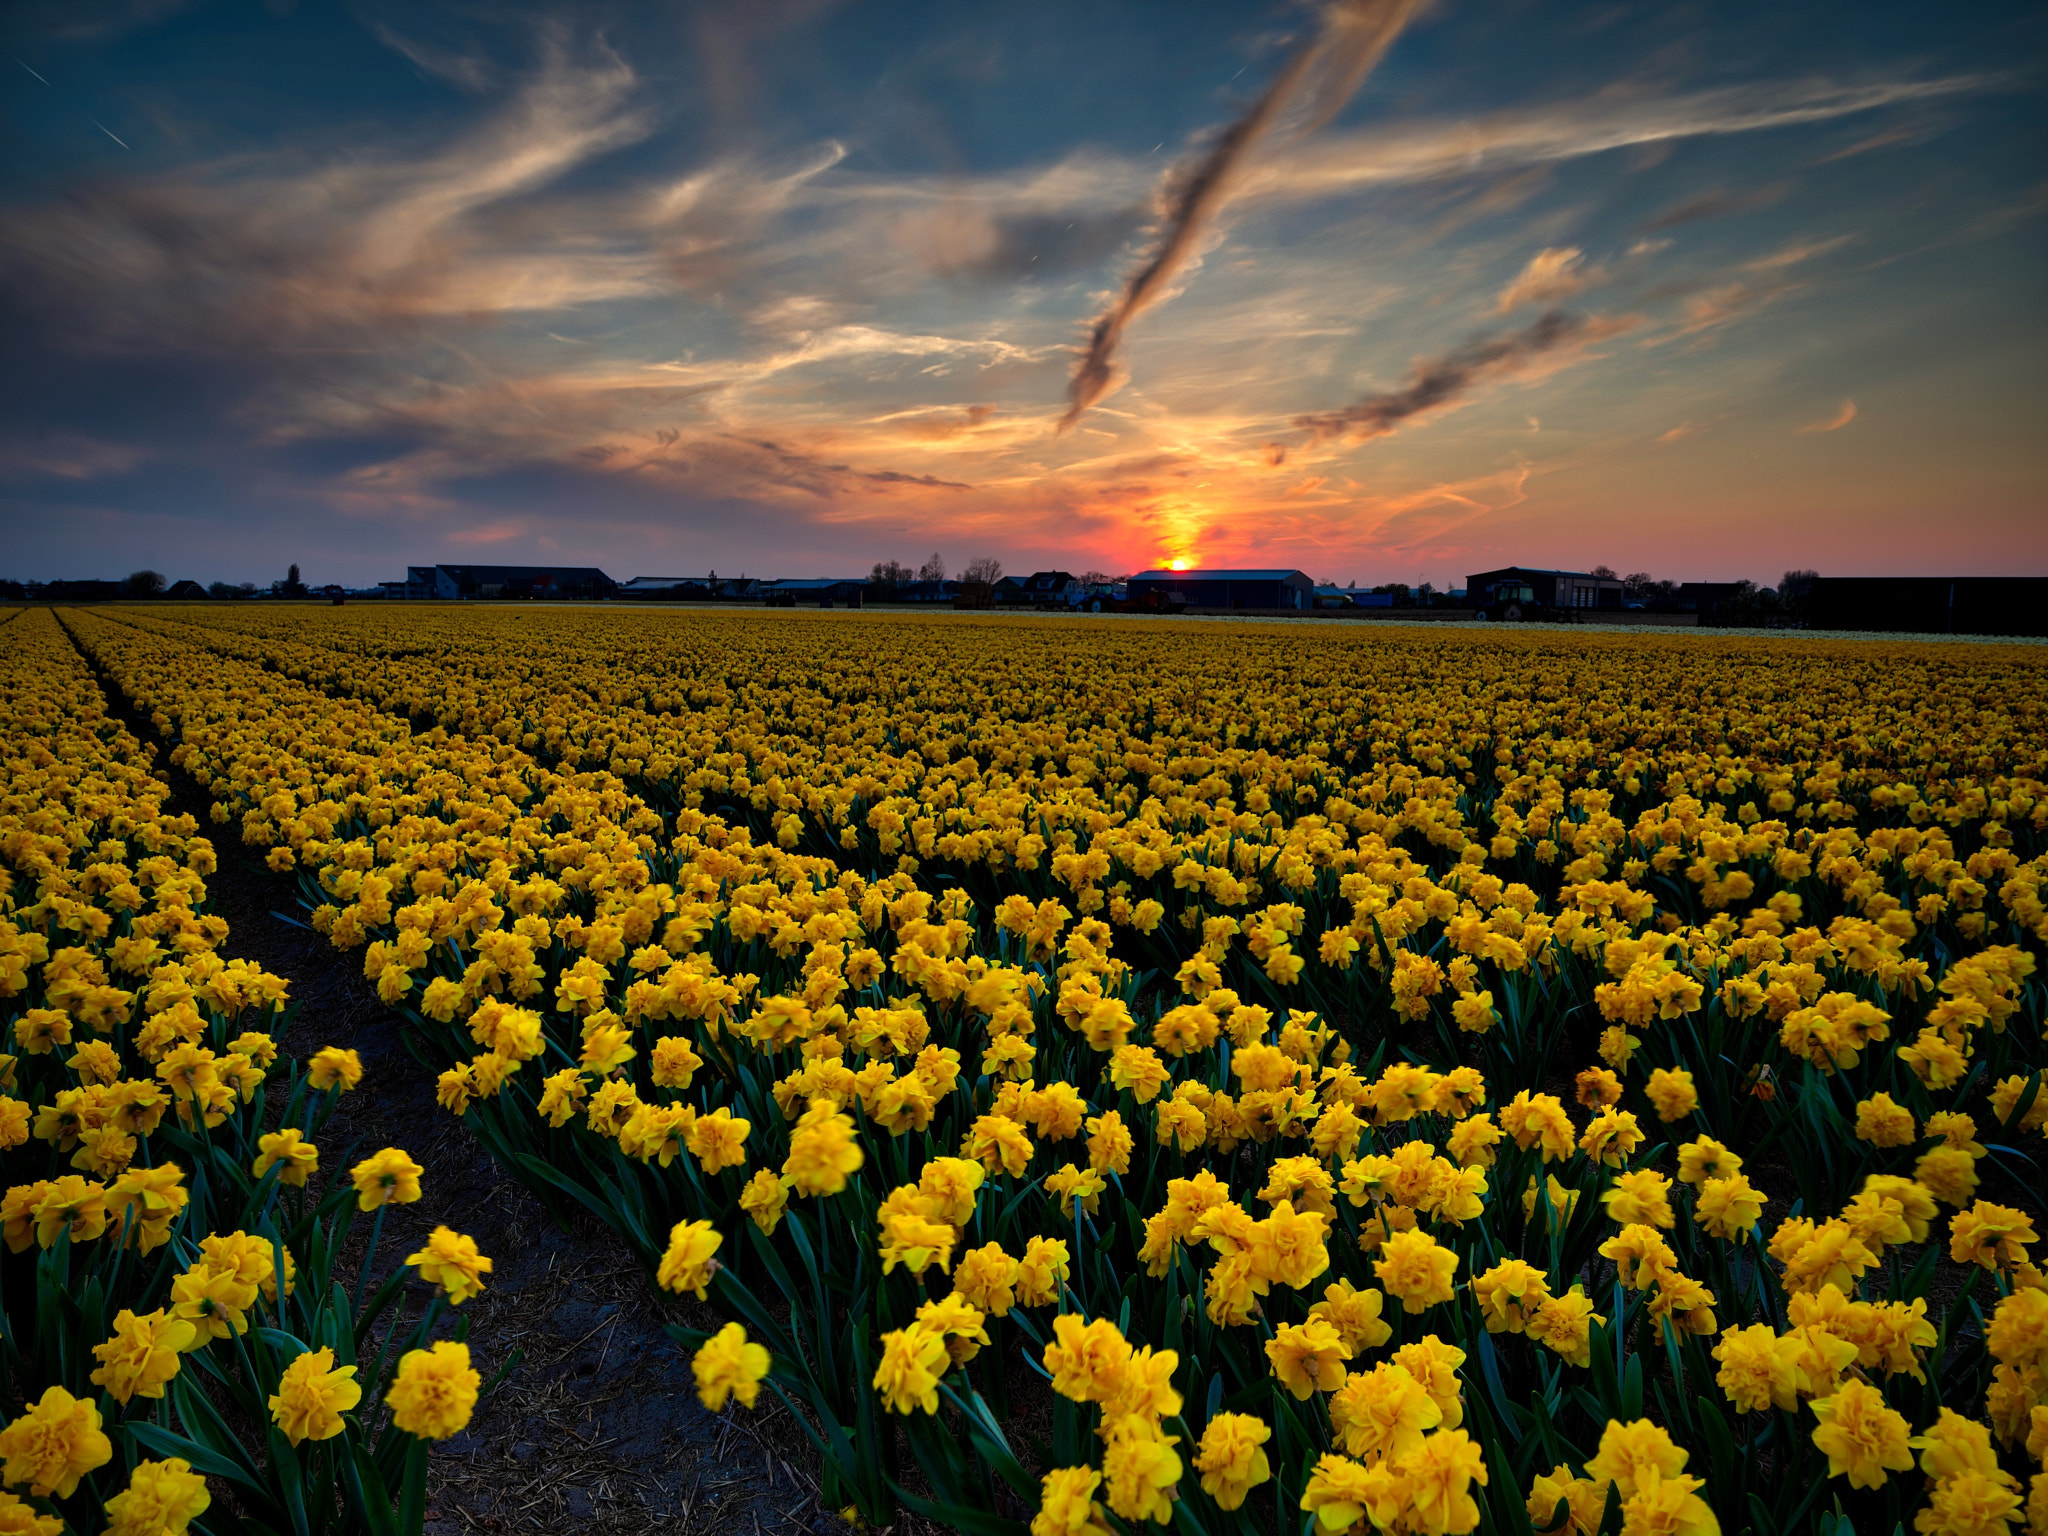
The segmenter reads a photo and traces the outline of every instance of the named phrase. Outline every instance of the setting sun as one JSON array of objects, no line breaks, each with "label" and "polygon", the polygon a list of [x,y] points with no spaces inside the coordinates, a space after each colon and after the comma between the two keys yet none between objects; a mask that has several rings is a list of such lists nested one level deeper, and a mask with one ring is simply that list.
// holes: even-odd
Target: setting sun
[{"label": "setting sun", "polygon": [[1169,562],[1169,568],[1175,571],[1183,571],[1187,569],[1189,562],[1185,557],[1175,558]]}]

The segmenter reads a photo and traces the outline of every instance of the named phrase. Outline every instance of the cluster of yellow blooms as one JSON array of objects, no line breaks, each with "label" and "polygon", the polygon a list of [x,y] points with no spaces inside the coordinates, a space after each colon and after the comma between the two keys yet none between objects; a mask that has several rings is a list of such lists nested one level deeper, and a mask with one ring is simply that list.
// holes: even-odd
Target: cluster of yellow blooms
[{"label": "cluster of yellow blooms", "polygon": [[[78,613],[66,622],[239,831],[443,1063],[439,1096],[544,1191],[608,1211],[666,1288],[752,1306],[720,1246],[736,1227],[798,1315],[746,1312],[774,1356],[736,1324],[701,1344],[694,1368],[706,1405],[794,1389],[848,1441],[875,1404],[917,1421],[943,1411],[1001,1476],[1015,1469],[981,1402],[1020,1347],[1057,1400],[1034,1532],[1070,1536],[1124,1522],[1236,1509],[1262,1487],[1329,1531],[1465,1532],[1523,1500],[1535,1530],[1599,1530],[1613,1501],[1629,1531],[1710,1532],[1760,1499],[1778,1529],[1823,1516],[1873,1523],[1908,1469],[1919,1532],[2048,1531],[2048,1474],[2020,1474],[2048,1450],[2048,1290],[2034,1250],[2048,1101],[2042,1085],[2048,748],[2040,651],[1682,637],[1537,636],[479,609],[269,611]],[[878,1447],[827,1468],[870,1519],[886,1514]],[[962,1490],[956,1447],[912,1441],[936,1491]]]},{"label": "cluster of yellow blooms", "polygon": [[[347,1312],[343,1365],[331,1345],[280,1351],[292,1330],[331,1316],[326,1295],[290,1307],[310,1243],[331,1252],[335,1231],[302,1205],[284,1220],[269,1191],[306,1188],[320,1161],[310,1133],[363,1071],[353,1052],[327,1048],[299,1074],[276,1045],[289,999],[286,979],[220,953],[229,926],[207,908],[216,852],[192,817],[165,811],[170,789],[151,769],[152,753],[113,717],[85,661],[48,610],[28,610],[0,621],[0,894],[0,1058],[0,1226],[6,1246],[4,1362],[9,1398],[0,1408],[0,1530],[55,1536],[95,1498],[113,1536],[180,1534],[211,1505],[207,1475],[224,1462],[193,1416],[199,1397],[181,1377],[189,1360],[272,1421],[293,1447],[340,1437],[363,1397]],[[460,1342],[404,1352],[384,1400],[397,1427],[416,1437],[443,1438],[466,1423],[480,1383]],[[471,1242],[444,1230],[407,1262],[459,1304],[491,1267]],[[418,1195],[418,1167],[390,1148],[358,1165],[353,1182],[360,1210]],[[270,1489],[242,1489],[246,1508],[288,1507],[287,1476],[273,1468]],[[277,1129],[264,1131],[265,1084],[281,1077],[292,1095]],[[206,1355],[217,1340],[257,1371],[252,1383]],[[304,1509],[300,1529],[328,1528],[347,1514]],[[141,1455],[195,1444],[192,1457]],[[240,1163],[249,1169],[240,1189],[228,1174]]]}]

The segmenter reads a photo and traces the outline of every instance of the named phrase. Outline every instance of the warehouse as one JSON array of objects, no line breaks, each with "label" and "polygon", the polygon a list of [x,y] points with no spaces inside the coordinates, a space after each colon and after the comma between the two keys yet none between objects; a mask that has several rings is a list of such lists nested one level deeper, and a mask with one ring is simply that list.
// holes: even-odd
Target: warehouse
[{"label": "warehouse", "polygon": [[1196,569],[1188,570],[1149,570],[1132,577],[1128,583],[1130,600],[1136,605],[1156,593],[1156,600],[1195,608],[1308,611],[1314,607],[1315,583],[1299,570],[1271,569]]}]

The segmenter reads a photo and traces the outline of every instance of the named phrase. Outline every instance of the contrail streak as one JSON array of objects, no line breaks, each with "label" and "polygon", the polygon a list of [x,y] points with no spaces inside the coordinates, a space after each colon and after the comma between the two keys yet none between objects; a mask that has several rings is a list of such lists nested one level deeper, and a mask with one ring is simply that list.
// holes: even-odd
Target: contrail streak
[{"label": "contrail streak", "polygon": [[1636,322],[1634,317],[1588,318],[1553,308],[1524,329],[1475,340],[1444,356],[1417,362],[1405,387],[1376,394],[1342,409],[1297,417],[1294,424],[1317,440],[1343,438],[1361,442],[1393,433],[1408,419],[1446,409],[1482,381],[1526,371],[1539,357],[1566,347],[1582,347],[1630,329]]},{"label": "contrail streak", "polygon": [[1317,35],[1296,50],[1264,92],[1194,162],[1175,169],[1165,185],[1161,234],[1153,252],[1129,278],[1115,302],[1093,322],[1086,351],[1070,384],[1070,404],[1059,430],[1068,428],[1115,384],[1114,358],[1123,333],[1133,318],[1156,300],[1185,261],[1204,227],[1230,199],[1233,176],[1244,158],[1284,115],[1299,107],[1304,111],[1299,133],[1311,132],[1336,116],[1424,0],[1332,0]]},{"label": "contrail streak", "polygon": [[125,149],[132,149],[128,144],[95,119],[87,119],[90,121],[112,140]]}]

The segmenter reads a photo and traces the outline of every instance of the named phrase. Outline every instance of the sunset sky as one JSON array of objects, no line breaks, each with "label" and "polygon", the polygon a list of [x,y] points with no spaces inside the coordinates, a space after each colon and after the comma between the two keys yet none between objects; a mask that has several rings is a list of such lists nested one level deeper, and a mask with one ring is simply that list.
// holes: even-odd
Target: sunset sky
[{"label": "sunset sky", "polygon": [[1111,392],[1061,427],[1086,329],[1153,248],[1175,181],[1331,23],[1301,3],[737,0],[573,6],[413,0],[14,0],[1,19],[0,577],[109,576],[148,564],[175,578],[371,582],[433,560],[597,563],[613,574],[843,575],[885,558],[1130,571],[1165,562],[1300,567],[1317,579],[1462,583],[1466,573],[1510,562],[1770,582],[1791,565],[1837,573],[2048,574],[2048,150],[2041,107],[2048,14],[2036,3],[1439,0],[1416,15],[1329,120],[1292,97],[1242,159],[1181,265],[1123,335]]}]

